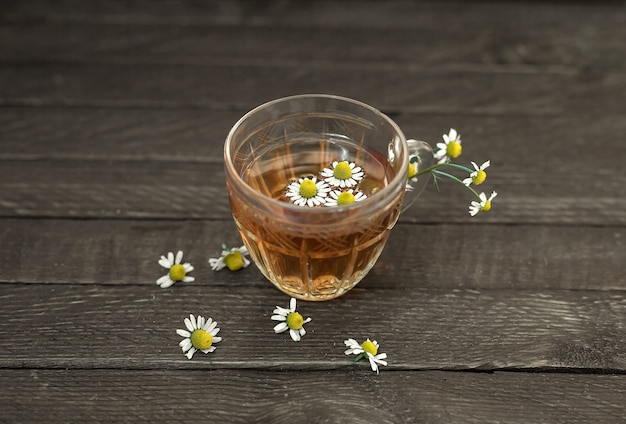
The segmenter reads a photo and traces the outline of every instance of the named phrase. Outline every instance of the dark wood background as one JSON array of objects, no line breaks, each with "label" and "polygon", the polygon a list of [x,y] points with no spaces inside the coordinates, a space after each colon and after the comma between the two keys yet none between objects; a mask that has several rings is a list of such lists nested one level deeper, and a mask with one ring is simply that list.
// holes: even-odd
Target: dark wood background
[{"label": "dark wood background", "polygon": [[[549,2],[267,1],[33,1],[2,1],[0,23],[0,422],[12,422],[347,422],[604,423],[626,421],[626,138],[626,8],[624,2]],[[466,212],[470,199],[460,187],[443,183],[439,193],[432,187],[402,216],[378,264],[358,287],[336,301],[298,304],[300,312],[313,318],[300,344],[272,332],[271,310],[289,301],[252,267],[236,273],[211,271],[207,259],[218,255],[221,244],[239,245],[224,186],[222,144],[229,129],[240,116],[258,104],[281,96],[313,92],[343,95],[369,103],[390,115],[408,136],[438,142],[451,126],[463,135],[465,162],[491,160],[488,184],[499,192],[491,212],[471,219]],[[198,354],[190,361],[181,353],[175,331],[189,313],[211,316],[221,324],[223,340],[212,355]],[[390,360],[378,376],[344,355],[344,338],[377,338]],[[164,272],[156,262],[161,254],[180,249],[194,266],[196,281],[162,290],[154,283]]]}]

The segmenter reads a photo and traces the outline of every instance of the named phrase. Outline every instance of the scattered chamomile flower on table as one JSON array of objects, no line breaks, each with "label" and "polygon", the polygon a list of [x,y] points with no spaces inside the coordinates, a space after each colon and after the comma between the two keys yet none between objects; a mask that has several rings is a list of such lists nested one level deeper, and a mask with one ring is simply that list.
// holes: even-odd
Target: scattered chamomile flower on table
[{"label": "scattered chamomile flower on table", "polygon": [[348,348],[344,353],[348,355],[356,354],[357,356],[353,362],[357,362],[366,356],[369,360],[372,371],[379,373],[379,369],[378,365],[382,365],[387,366],[387,362],[383,359],[387,358],[386,353],[378,353],[379,345],[375,340],[373,341],[368,338],[363,343],[359,344],[355,339],[350,338],[344,341],[344,343]]},{"label": "scattered chamomile flower on table", "polygon": [[451,128],[448,134],[443,135],[444,143],[437,143],[436,147],[437,149],[434,154],[435,159],[439,161],[439,163],[444,163],[456,158],[460,156],[462,152],[462,144],[460,135],[455,129]]},{"label": "scattered chamomile flower on table", "polygon": [[482,184],[486,178],[486,174],[485,169],[490,166],[490,161],[488,160],[479,167],[476,163],[472,161],[471,163],[476,171],[471,172],[468,177],[463,180],[463,183],[467,186],[472,185],[470,184],[478,185]]},{"label": "scattered chamomile flower on table", "polygon": [[494,190],[488,199],[484,192],[479,194],[480,202],[476,201],[472,201],[469,207],[469,215],[474,216],[482,211],[489,211],[491,208],[491,201],[498,195]]},{"label": "scattered chamomile flower on table", "polygon": [[289,309],[276,306],[271,317],[271,320],[282,321],[274,327],[275,333],[281,333],[288,330],[292,339],[297,342],[301,340],[301,336],[305,336],[306,332],[303,325],[311,321],[310,317],[304,319],[302,315],[296,311],[296,298],[290,298],[290,305]]},{"label": "scattered chamomile flower on table", "polygon": [[249,265],[250,265],[250,260],[245,257],[249,254],[246,247],[242,246],[238,248],[229,248],[225,245],[222,245],[221,258],[210,258],[209,263],[214,271],[218,271],[226,267],[232,271],[236,271]]},{"label": "scattered chamomile flower on table", "polygon": [[285,195],[287,197],[297,206],[306,206],[311,207],[323,205],[325,198],[331,190],[330,186],[324,181],[317,181],[317,177],[307,178],[305,177],[293,182],[288,185]]},{"label": "scattered chamomile flower on table", "polygon": [[367,195],[360,191],[355,192],[352,188],[344,191],[340,190],[332,190],[327,198],[326,197],[325,204],[327,206],[334,206],[351,204],[355,202],[361,201],[367,198]]},{"label": "scattered chamomile flower on table", "polygon": [[355,163],[346,161],[333,161],[331,167],[332,168],[325,168],[321,171],[321,175],[327,183],[334,187],[345,188],[356,186],[364,177],[364,172],[361,167],[357,167]]},{"label": "scattered chamomile flower on table", "polygon": [[198,314],[197,318],[192,314],[184,320],[187,330],[181,329],[176,330],[177,334],[184,338],[179,344],[188,359],[192,359],[192,357],[196,351],[200,351],[206,354],[214,351],[216,348],[213,343],[221,342],[222,338],[217,336],[220,330],[217,326],[217,322],[212,320],[210,317],[206,319]]},{"label": "scattered chamomile flower on table", "polygon": [[171,286],[176,282],[180,281],[185,282],[191,282],[196,279],[186,274],[193,271],[194,267],[188,263],[181,264],[183,256],[183,252],[179,250],[174,258],[174,253],[169,252],[167,256],[162,255],[158,263],[163,267],[170,271],[155,282],[162,288],[167,288]]}]

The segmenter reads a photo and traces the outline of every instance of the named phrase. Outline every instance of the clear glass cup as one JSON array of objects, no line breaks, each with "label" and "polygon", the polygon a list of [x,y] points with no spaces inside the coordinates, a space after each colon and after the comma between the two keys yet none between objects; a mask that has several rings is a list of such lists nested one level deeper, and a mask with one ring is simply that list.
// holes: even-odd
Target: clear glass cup
[{"label": "clear glass cup", "polygon": [[[411,182],[412,190],[405,191],[409,158],[416,155],[421,170],[433,164],[432,150],[426,142],[407,140],[399,127],[388,117],[373,107],[351,99],[328,95],[299,95],[275,100],[262,105],[245,114],[232,128],[225,142],[225,161],[226,181],[234,220],[253,261],[267,279],[288,295],[305,300],[329,300],[342,295],[364,278],[377,260],[402,209],[415,200],[424,187],[427,177],[421,177],[417,183]],[[318,184],[326,178],[320,172],[333,169],[333,165],[344,161],[355,164],[355,180],[358,175],[356,167],[361,167],[365,175],[351,188],[338,188],[336,193],[350,189],[354,195],[361,191],[365,197],[350,204],[301,206],[285,195],[289,184],[302,182],[302,178],[315,178]],[[328,192],[324,200],[335,197]]]}]

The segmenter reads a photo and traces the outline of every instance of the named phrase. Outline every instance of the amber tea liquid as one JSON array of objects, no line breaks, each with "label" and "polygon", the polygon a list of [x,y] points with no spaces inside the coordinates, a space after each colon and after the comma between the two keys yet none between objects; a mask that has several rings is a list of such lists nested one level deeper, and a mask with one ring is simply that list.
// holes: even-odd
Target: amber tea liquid
[{"label": "amber tea liquid", "polygon": [[[234,190],[229,190],[233,216],[243,239],[254,261],[265,276],[284,292],[292,296],[308,300],[325,300],[334,298],[353,287],[366,275],[381,253],[389,234],[398,217],[403,193],[399,193],[393,201],[364,215],[355,210],[354,205],[331,207],[295,207],[285,196],[286,188],[289,183],[303,177],[319,176],[320,171],[331,166],[332,162],[347,160],[364,169],[365,175],[358,188],[369,197],[374,197],[394,176],[384,156],[376,152],[368,152],[355,141],[344,139],[316,139],[308,138],[277,144],[251,156],[243,168],[242,177],[250,187],[264,195],[285,203],[290,207],[277,209],[272,213],[245,203]],[[296,217],[299,224],[292,224]]]}]

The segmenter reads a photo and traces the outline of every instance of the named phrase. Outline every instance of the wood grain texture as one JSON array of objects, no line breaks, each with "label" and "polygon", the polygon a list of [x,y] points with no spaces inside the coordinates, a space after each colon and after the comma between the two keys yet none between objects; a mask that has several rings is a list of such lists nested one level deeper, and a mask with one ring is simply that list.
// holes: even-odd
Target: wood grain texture
[{"label": "wood grain texture", "polygon": [[[417,225],[401,223],[394,229],[382,256],[361,285],[366,288],[433,289],[472,289],[555,290],[626,290],[626,278],[622,270],[626,255],[626,230],[622,227],[606,227],[455,225]],[[1,219],[0,224],[0,263],[7,264],[0,277],[2,282],[31,283],[125,285],[129,275],[143,276],[147,280],[156,280],[162,271],[156,262],[161,254],[182,248],[187,259],[195,265],[194,276],[205,283],[227,287],[269,284],[253,266],[239,273],[210,271],[207,261],[209,257],[217,257],[222,243],[237,247],[242,244],[232,219],[216,222],[200,220],[181,221],[109,220]]]},{"label": "wood grain texture", "polygon": [[[200,280],[165,290],[156,286],[155,279],[129,274],[125,286],[3,284],[0,315],[0,334],[12,334],[0,340],[0,368],[158,368],[162,369],[215,368],[244,368],[305,370],[318,369],[342,369],[351,365],[344,355],[343,340],[350,337],[358,339],[375,338],[381,345],[380,351],[389,354],[389,370],[461,370],[536,369],[593,370],[597,372],[626,372],[626,296],[623,292],[520,290],[404,289],[360,286],[333,302],[300,302],[298,311],[314,320],[306,326],[308,334],[297,344],[285,334],[274,334],[270,315],[275,305],[287,306],[288,298],[270,285],[252,281],[248,286],[223,286]],[[220,324],[222,340],[213,354],[188,360],[177,345],[181,338],[175,332],[190,313],[213,317]]]},{"label": "wood grain texture", "polygon": [[[590,375],[583,381],[575,375],[553,374],[426,372],[382,372],[379,376],[355,366],[342,372],[323,371],[304,373],[245,370],[200,370],[180,372],[161,370],[0,370],[0,403],[4,419],[14,423],[35,421],[44,415],[49,421],[129,422],[133,421],[192,422],[202,417],[211,422],[332,423],[358,422],[365,423],[529,423],[622,423],[626,417],[622,404],[626,389],[625,376],[605,375]],[[27,405],[22,401],[26,396],[29,400]],[[7,390],[11,385],[20,389]],[[520,394],[520,387],[528,389]]]},{"label": "wood grain texture", "polygon": [[230,65],[226,63],[209,65],[183,66],[174,64],[45,62],[41,63],[18,63],[0,67],[0,78],[4,83],[0,106],[51,106],[185,108],[251,108],[274,98],[303,93],[330,93],[358,99],[383,109],[407,112],[500,115],[557,116],[572,113],[598,115],[599,110],[623,110],[623,101],[612,94],[626,91],[626,74],[609,70],[591,70],[574,74],[475,72],[441,69],[434,67],[419,69],[406,68],[394,70],[330,66],[321,68],[293,65]]},{"label": "wood grain texture", "polygon": [[[626,281],[624,276],[626,212],[623,135],[626,131],[626,11],[621,2],[573,2],[341,1],[222,1],[10,0],[0,4],[0,368],[0,422],[204,421],[231,422],[622,423],[626,421]],[[222,143],[232,124],[249,109],[267,100],[305,92],[326,92],[361,99],[390,115],[409,137],[436,143],[453,126],[463,135],[464,154],[460,162],[492,160],[486,189],[500,192],[492,212],[470,220],[467,214],[468,194],[454,184],[442,184],[440,194],[430,187],[415,206],[403,213],[378,264],[358,287],[333,302],[298,302],[298,311],[313,318],[300,344],[272,331],[271,310],[289,301],[252,267],[236,273],[211,271],[206,259],[217,254],[221,244],[239,245],[224,187]],[[182,354],[176,332],[190,312],[217,319],[223,339],[211,355],[198,354],[190,361]],[[162,290],[154,283],[165,271],[156,263],[159,255],[179,248],[194,265],[196,281]],[[344,355],[344,338],[376,338],[390,363],[377,375]]]}]

